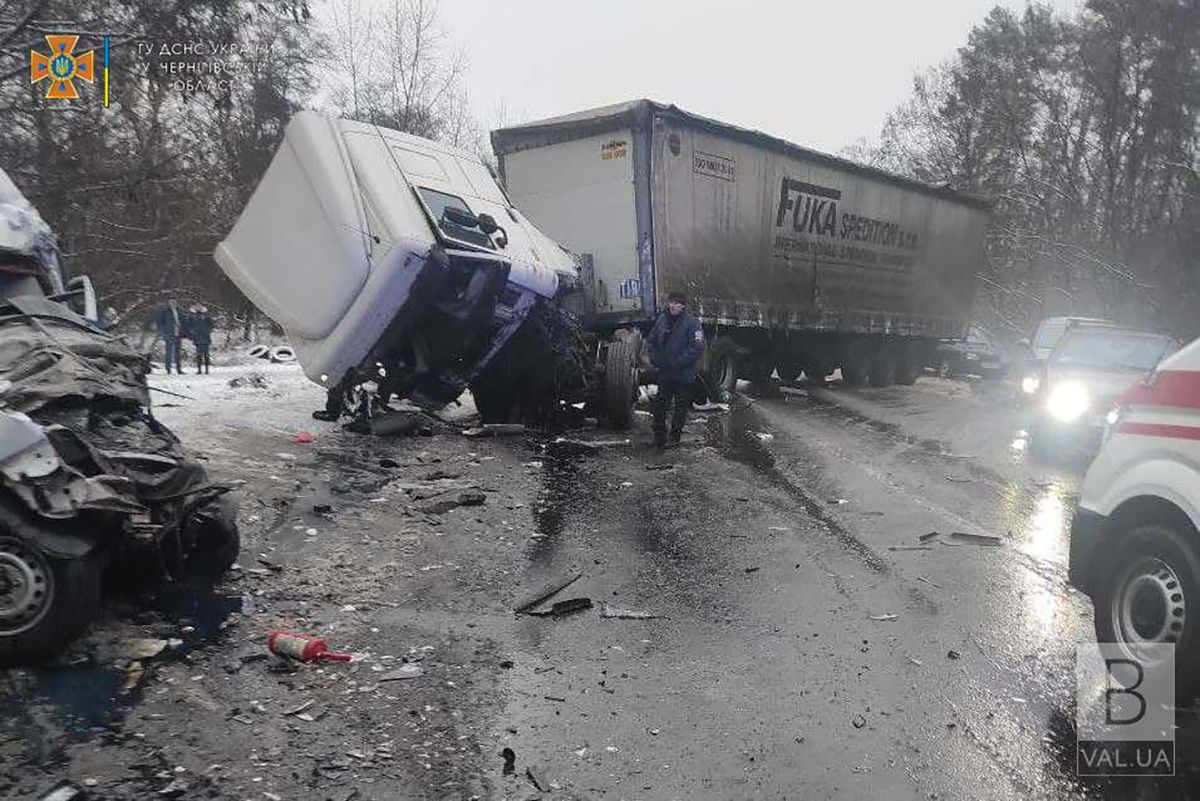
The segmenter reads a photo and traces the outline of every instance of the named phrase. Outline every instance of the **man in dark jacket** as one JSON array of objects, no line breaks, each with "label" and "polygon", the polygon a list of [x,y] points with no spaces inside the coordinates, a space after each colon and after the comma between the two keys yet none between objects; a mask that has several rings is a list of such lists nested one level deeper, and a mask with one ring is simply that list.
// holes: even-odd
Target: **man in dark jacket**
[{"label": "man in dark jacket", "polygon": [[669,434],[671,443],[676,445],[680,441],[705,345],[703,330],[699,323],[686,309],[686,297],[681,291],[669,292],[667,308],[659,316],[652,327],[648,340],[650,359],[656,370],[658,391],[653,403],[655,445],[661,447],[669,441],[666,420],[669,407],[673,407]]},{"label": "man in dark jacket", "polygon": [[165,354],[165,370],[168,375],[171,371],[171,364],[175,364],[177,373],[182,374],[181,359],[181,346],[180,339],[183,333],[184,323],[183,315],[180,315],[176,300],[170,300],[167,304],[159,308],[155,314],[154,319],[159,335],[163,338]]},{"label": "man in dark jacket", "polygon": [[196,351],[197,374],[203,373],[208,374],[211,366],[210,357],[211,338],[214,325],[213,319],[207,308],[199,303],[191,308],[188,318],[188,332]]}]

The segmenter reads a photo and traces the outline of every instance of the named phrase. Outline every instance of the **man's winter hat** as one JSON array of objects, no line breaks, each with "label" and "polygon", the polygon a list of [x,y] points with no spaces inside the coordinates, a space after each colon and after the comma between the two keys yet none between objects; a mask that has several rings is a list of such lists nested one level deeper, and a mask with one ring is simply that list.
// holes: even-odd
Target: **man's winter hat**
[{"label": "man's winter hat", "polygon": [[673,290],[668,293],[668,302],[677,302],[686,304],[687,300],[686,295],[683,291],[677,290]]}]

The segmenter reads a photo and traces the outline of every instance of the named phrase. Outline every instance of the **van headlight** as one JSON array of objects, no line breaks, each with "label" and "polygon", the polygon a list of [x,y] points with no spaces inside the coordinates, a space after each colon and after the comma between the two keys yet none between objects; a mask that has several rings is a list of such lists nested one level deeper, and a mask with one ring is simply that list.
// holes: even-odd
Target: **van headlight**
[{"label": "van headlight", "polygon": [[1047,401],[1047,410],[1051,416],[1061,422],[1072,423],[1080,419],[1091,406],[1091,400],[1086,389],[1081,383],[1072,381],[1057,385],[1051,392]]},{"label": "van headlight", "polygon": [[1031,395],[1036,393],[1040,386],[1040,379],[1035,375],[1029,375],[1022,379],[1021,385],[1022,391],[1026,394]]},{"label": "van headlight", "polygon": [[1109,411],[1105,418],[1105,425],[1101,441],[1101,445],[1105,444],[1116,430],[1121,419],[1121,415],[1122,411],[1120,406]]}]

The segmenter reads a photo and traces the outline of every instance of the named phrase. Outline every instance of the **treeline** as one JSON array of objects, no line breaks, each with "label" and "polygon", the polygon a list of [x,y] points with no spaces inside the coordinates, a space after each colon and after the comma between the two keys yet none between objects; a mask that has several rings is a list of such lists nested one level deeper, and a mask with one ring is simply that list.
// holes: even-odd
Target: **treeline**
[{"label": "treeline", "polygon": [[1045,6],[1031,5],[1022,14],[996,7],[972,32],[953,60],[915,79],[912,96],[889,117],[878,143],[851,153],[903,174],[991,197],[995,204],[986,265],[980,273],[977,315],[1002,332],[1026,331],[1039,316],[1064,312],[1108,316],[1129,324],[1159,326],[1189,339],[1200,334],[1200,185],[1197,172],[1200,132],[1200,4],[1192,0],[1089,0],[1076,18],[1064,18]]},{"label": "treeline", "polygon": [[[208,304],[227,325],[256,325],[256,311],[217,268],[212,256],[216,244],[227,234],[272,157],[287,121],[300,107],[314,107],[418,133],[464,142],[473,132],[459,83],[462,57],[450,49],[437,22],[437,6],[428,0],[392,0],[367,4],[346,0],[310,5],[309,0],[20,0],[0,7],[0,163],[57,233],[68,270],[92,275],[104,306],[112,306],[125,320],[140,321],[168,298]],[[75,81],[81,97],[73,101],[46,99],[47,82],[30,83],[29,50],[47,51],[45,34],[80,34],[76,54],[96,50],[96,81],[91,84]],[[101,62],[105,34],[110,37],[110,105],[104,108]],[[313,15],[316,9],[327,15],[320,25]]]}]

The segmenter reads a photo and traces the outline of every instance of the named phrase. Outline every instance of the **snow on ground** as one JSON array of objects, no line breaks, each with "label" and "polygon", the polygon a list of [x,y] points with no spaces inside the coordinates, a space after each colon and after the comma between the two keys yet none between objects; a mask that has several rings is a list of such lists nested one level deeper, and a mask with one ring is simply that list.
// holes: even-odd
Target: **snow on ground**
[{"label": "snow on ground", "polygon": [[[332,430],[336,425],[313,420],[311,412],[324,407],[325,391],[307,379],[298,364],[274,364],[261,360],[249,360],[236,365],[213,365],[210,374],[198,375],[189,369],[184,375],[155,373],[148,376],[155,416],[170,428],[190,447],[203,451],[205,443],[192,437],[207,437],[222,431],[231,434],[247,429],[262,433],[275,432],[283,441],[302,431],[317,433]],[[266,388],[259,388],[246,384],[236,388],[230,386],[231,379],[248,377],[254,373],[260,373],[266,380]]]}]

